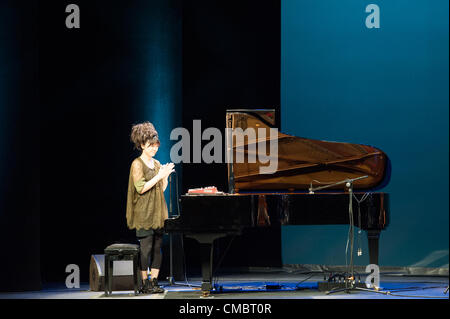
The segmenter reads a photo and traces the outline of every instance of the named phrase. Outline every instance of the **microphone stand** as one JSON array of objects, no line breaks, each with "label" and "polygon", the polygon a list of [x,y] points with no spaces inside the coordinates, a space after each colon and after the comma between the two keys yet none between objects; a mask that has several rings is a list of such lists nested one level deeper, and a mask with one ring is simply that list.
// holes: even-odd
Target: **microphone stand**
[{"label": "microphone stand", "polygon": [[344,279],[345,284],[345,288],[333,289],[326,294],[329,294],[344,291],[348,293],[352,290],[357,290],[373,292],[378,292],[378,291],[370,289],[355,286],[356,281],[354,274],[353,250],[354,240],[354,229],[353,206],[353,182],[357,180],[363,179],[368,177],[367,175],[351,179],[346,179],[342,181],[327,185],[314,188],[312,186],[312,181],[309,189],[309,194],[314,194],[315,191],[324,189],[329,188],[333,186],[344,184],[348,188],[349,198],[349,220],[350,228],[349,233],[351,237],[350,242],[350,265],[348,266],[350,269],[350,277]]},{"label": "microphone stand", "polygon": [[[172,233],[170,233],[169,236],[169,250],[170,268],[169,277],[167,277],[170,286],[174,284],[173,271],[173,251],[172,253],[173,246],[172,237]],[[169,216],[172,217],[172,195],[171,184],[172,175],[169,175]]]},{"label": "microphone stand", "polygon": [[[176,283],[173,276],[173,235],[170,231],[169,236],[169,256],[170,264],[169,277],[167,277],[168,282],[169,286],[183,286],[192,287],[193,285],[187,283],[185,284]],[[169,216],[173,218],[172,209],[172,187],[171,189],[172,181],[172,175],[169,175]],[[178,199],[178,182],[177,184],[177,201]],[[173,172],[176,174],[176,171]]]}]

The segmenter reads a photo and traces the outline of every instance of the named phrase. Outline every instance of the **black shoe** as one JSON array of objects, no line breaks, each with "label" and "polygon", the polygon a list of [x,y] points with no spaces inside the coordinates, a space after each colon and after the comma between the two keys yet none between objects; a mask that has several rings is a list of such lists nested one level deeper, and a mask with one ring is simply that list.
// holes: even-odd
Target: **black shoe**
[{"label": "black shoe", "polygon": [[150,283],[151,287],[152,293],[164,293],[165,290],[163,288],[159,287],[158,283],[157,278],[153,278]]},{"label": "black shoe", "polygon": [[145,279],[139,290],[139,293],[144,294],[148,294],[152,293],[153,290],[151,282],[150,283],[149,279]]}]

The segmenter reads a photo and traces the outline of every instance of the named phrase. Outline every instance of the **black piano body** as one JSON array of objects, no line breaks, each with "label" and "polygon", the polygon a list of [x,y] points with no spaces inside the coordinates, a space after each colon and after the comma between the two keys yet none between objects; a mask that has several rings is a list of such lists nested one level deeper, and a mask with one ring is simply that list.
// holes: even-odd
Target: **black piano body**
[{"label": "black piano body", "polygon": [[[182,195],[180,199],[181,215],[165,221],[165,232],[181,233],[198,241],[200,251],[202,270],[202,291],[210,291],[212,287],[213,244],[215,240],[221,237],[241,234],[246,228],[263,227],[280,227],[284,225],[312,225],[349,224],[349,194],[333,193],[307,194],[309,193],[259,194],[205,195]],[[378,264],[378,247],[380,232],[386,228],[389,223],[389,193],[368,193],[360,204],[353,199],[354,225],[365,231],[368,239],[370,264]],[[353,193],[360,200],[365,193]]]},{"label": "black piano body", "polygon": [[[310,140],[278,133],[279,153],[278,171],[270,176],[257,174],[259,164],[239,163],[234,161],[228,164],[229,194],[211,195],[182,195],[180,199],[180,215],[165,220],[165,231],[169,233],[181,233],[198,241],[200,250],[202,273],[202,292],[207,295],[212,289],[212,272],[213,244],[216,239],[230,235],[240,235],[246,228],[265,227],[280,227],[284,225],[337,225],[350,223],[349,204],[352,195],[353,225],[367,232],[370,263],[378,265],[379,240],[380,232],[389,225],[389,193],[372,191],[385,185],[390,178],[389,160],[382,151],[367,145]],[[244,127],[274,127],[274,110],[229,110],[227,114],[227,128]],[[365,174],[368,178],[355,181],[350,194],[341,185],[319,192],[312,193],[308,191],[314,181],[329,183],[340,181],[343,177],[354,178]],[[246,138],[245,145],[237,145],[233,139],[232,148],[234,152],[243,152],[247,154],[249,145],[256,142]]]}]

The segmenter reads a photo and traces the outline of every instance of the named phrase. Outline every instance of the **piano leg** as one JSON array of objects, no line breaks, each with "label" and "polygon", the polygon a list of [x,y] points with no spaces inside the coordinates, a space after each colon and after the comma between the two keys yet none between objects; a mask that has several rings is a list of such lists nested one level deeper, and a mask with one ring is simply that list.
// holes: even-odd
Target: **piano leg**
[{"label": "piano leg", "polygon": [[185,235],[198,241],[200,246],[201,265],[202,273],[202,283],[201,287],[203,297],[209,296],[210,292],[212,289],[212,275],[213,253],[213,244],[216,239],[227,236],[227,234],[216,234],[209,233],[207,234],[197,234]]},{"label": "piano leg", "polygon": [[201,288],[203,295],[208,294],[212,288],[212,273],[213,251],[213,242],[209,243],[200,243],[201,266],[202,274],[202,283]]},{"label": "piano leg", "polygon": [[379,247],[379,238],[380,230],[367,230],[367,234],[369,250],[369,254],[370,264],[374,264],[378,265]]}]

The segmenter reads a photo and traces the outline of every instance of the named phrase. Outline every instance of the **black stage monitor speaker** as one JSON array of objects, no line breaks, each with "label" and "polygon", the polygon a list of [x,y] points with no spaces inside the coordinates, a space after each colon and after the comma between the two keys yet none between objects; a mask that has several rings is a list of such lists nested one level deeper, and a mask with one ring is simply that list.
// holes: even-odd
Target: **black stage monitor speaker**
[{"label": "black stage monitor speaker", "polygon": [[[121,261],[114,261],[113,271],[112,290],[113,291],[130,290],[134,290],[133,277],[133,264],[132,260],[125,260]],[[89,281],[90,291],[104,291],[104,254],[98,255],[92,255],[90,260]],[[140,279],[140,273],[138,276]]]}]

